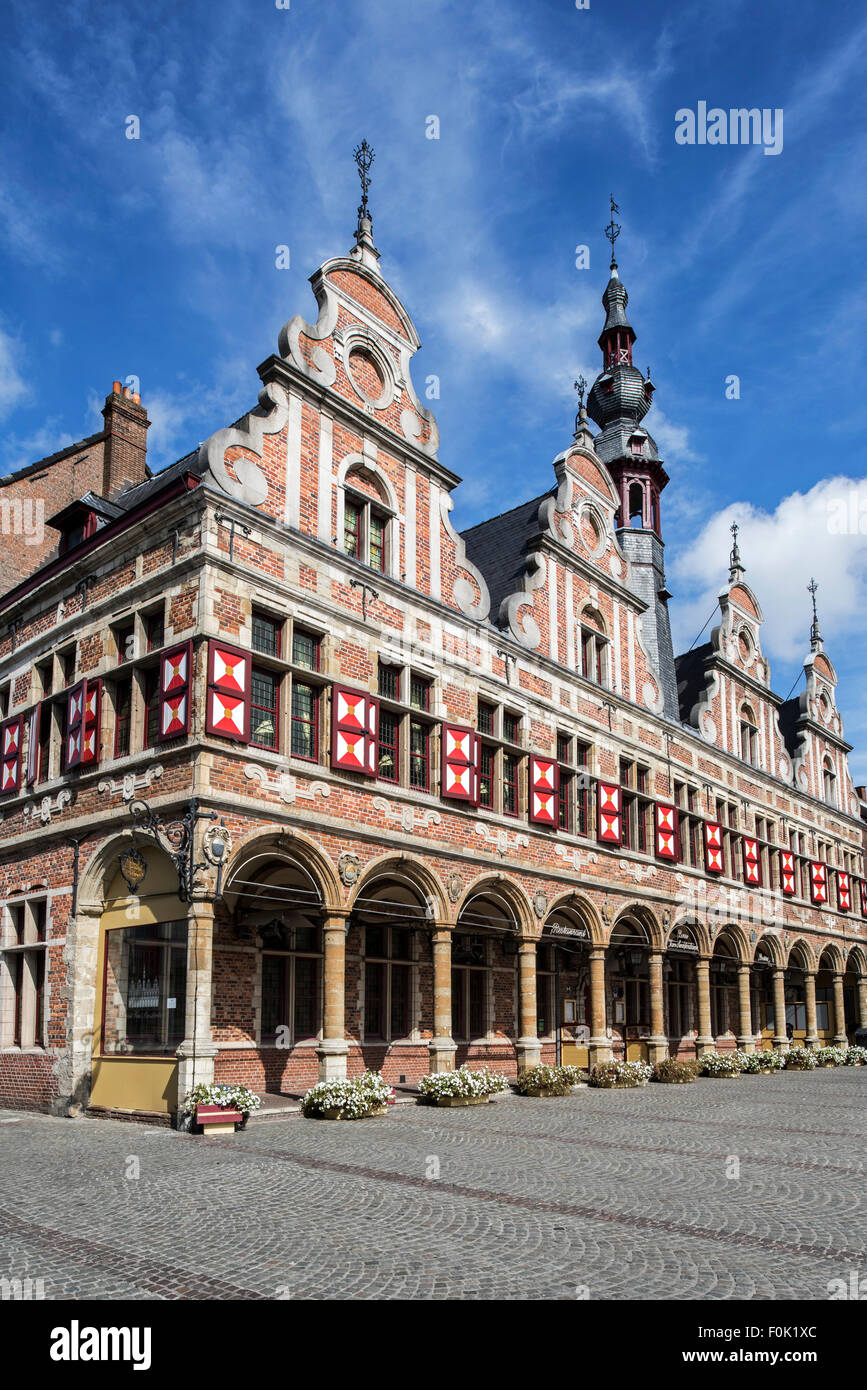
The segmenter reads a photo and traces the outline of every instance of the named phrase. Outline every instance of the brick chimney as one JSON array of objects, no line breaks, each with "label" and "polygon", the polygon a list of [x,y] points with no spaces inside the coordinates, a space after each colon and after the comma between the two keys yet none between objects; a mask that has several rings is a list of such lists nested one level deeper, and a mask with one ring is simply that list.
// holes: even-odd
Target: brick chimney
[{"label": "brick chimney", "polygon": [[104,445],[102,495],[110,499],[126,488],[137,485],[146,479],[146,433],[150,425],[146,410],[141,406],[139,394],[115,381],[102,411],[105,421],[106,436]]}]

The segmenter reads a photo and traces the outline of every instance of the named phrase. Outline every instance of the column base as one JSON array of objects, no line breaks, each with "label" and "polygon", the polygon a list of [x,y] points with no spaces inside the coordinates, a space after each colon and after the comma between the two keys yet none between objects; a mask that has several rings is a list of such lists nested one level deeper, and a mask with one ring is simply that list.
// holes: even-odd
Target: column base
[{"label": "column base", "polygon": [[790,1050],[790,1044],[788,1038],[785,1038],[774,1036],[772,1040],[774,1050],[785,1054]]},{"label": "column base", "polygon": [[710,1052],[715,1051],[715,1041],[713,1037],[709,1036],[701,1036],[696,1038],[696,1056],[700,1057]]},{"label": "column base", "polygon": [[593,1037],[591,1036],[588,1043],[589,1055],[589,1063],[591,1067],[597,1064],[611,1060],[612,1049],[611,1040],[605,1037]]},{"label": "column base", "polygon": [[811,1050],[816,1050],[819,1046],[819,1040],[817,1035],[812,1035],[805,1038],[805,1046]]},{"label": "column base", "polygon": [[666,1059],[669,1054],[668,1038],[656,1037],[647,1038],[648,1058],[651,1066]]},{"label": "column base", "polygon": [[347,1059],[349,1051],[349,1046],[345,1039],[339,1038],[332,1039],[322,1039],[316,1049],[319,1062],[318,1076],[320,1081],[339,1080],[347,1079]]},{"label": "column base", "polygon": [[528,1070],[540,1064],[541,1058],[541,1043],[538,1038],[528,1037],[517,1038],[516,1049],[518,1072]]},{"label": "column base", "polygon": [[846,1049],[848,1046],[848,1038],[846,1034],[834,1034],[834,1045]]},{"label": "column base", "polygon": [[456,1050],[456,1044],[451,1037],[435,1037],[429,1041],[429,1074],[436,1074],[455,1070]]},{"label": "column base", "polygon": [[755,1039],[753,1035],[747,1036],[739,1036],[737,1039],[739,1049],[747,1053],[751,1053],[755,1052]]}]

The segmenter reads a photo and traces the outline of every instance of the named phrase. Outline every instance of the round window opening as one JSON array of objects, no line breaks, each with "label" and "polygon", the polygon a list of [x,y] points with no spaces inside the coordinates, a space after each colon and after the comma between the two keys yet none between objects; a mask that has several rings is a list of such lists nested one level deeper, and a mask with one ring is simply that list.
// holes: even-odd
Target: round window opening
[{"label": "round window opening", "polygon": [[350,374],[354,383],[362,395],[373,401],[377,401],[383,394],[385,387],[385,381],[378,365],[370,353],[362,349],[354,349],[350,352],[348,366]]}]

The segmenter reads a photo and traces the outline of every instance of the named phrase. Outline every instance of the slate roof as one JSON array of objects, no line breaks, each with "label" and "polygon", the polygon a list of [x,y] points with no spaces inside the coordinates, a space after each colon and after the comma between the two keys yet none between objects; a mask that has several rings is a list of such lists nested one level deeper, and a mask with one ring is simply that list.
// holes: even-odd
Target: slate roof
[{"label": "slate roof", "polygon": [[780,705],[778,713],[779,723],[786,748],[790,755],[794,756],[799,740],[797,729],[797,723],[801,713],[799,695],[785,701]]},{"label": "slate roof", "polygon": [[674,658],[677,682],[679,710],[681,719],[684,723],[689,724],[691,711],[705,689],[704,661],[712,652],[712,643],[708,641]]},{"label": "slate roof", "polygon": [[497,624],[501,600],[520,589],[529,540],[539,533],[538,514],[540,504],[547,497],[556,495],[556,489],[552,488],[548,492],[459,533],[465,542],[467,556],[483,575],[489,588],[491,600],[491,622]]}]

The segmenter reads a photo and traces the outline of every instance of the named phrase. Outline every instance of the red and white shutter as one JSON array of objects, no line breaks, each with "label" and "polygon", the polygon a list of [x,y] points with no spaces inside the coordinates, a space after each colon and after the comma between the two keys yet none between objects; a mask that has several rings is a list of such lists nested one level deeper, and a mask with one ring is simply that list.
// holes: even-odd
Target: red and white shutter
[{"label": "red and white shutter", "polygon": [[851,912],[851,882],[849,872],[838,870],[836,875],[837,881],[837,891],[838,909],[842,912]]},{"label": "red and white shutter", "polygon": [[675,861],[679,858],[679,825],[677,808],[672,805],[657,802],[655,808],[656,853],[659,858]]},{"label": "red and white shutter", "polygon": [[41,726],[42,702],[39,702],[32,711],[29,719],[28,750],[26,778],[26,786],[32,786],[36,780],[38,773],[39,749],[39,742]]},{"label": "red and white shutter", "polygon": [[599,842],[621,844],[621,820],[622,806],[620,785],[598,781],[597,786],[597,837]]},{"label": "red and white shutter", "polygon": [[780,850],[780,871],[782,892],[788,896],[795,896],[795,872],[794,851]]},{"label": "red and white shutter", "polygon": [[2,723],[0,727],[0,795],[13,795],[18,792],[20,786],[21,770],[22,716],[19,715]]},{"label": "red and white shutter", "polygon": [[443,724],[442,729],[442,762],[441,793],[444,798],[462,800],[473,806],[478,805],[479,791],[480,744],[477,732],[462,727]]},{"label": "red and white shutter", "polygon": [[358,772],[371,777],[376,775],[377,765],[379,701],[367,693],[335,686],[332,693],[332,731],[331,766],[342,770]]},{"label": "red and white shutter", "polygon": [[867,919],[867,882],[860,880],[859,883],[861,915]]},{"label": "red and white shutter", "polygon": [[721,824],[707,821],[704,824],[705,872],[712,874],[722,874],[724,867]]},{"label": "red and white shutter", "polygon": [[193,651],[193,642],[189,641],[162,654],[160,663],[158,741],[164,742],[187,734],[190,728],[191,706],[191,686]]},{"label": "red and white shutter", "polygon": [[209,644],[208,665],[208,684],[206,714],[206,732],[245,743],[250,740],[251,653],[217,640],[211,640]]},{"label": "red and white shutter", "polygon": [[529,819],[533,823],[556,829],[559,823],[559,809],[558,805],[559,787],[559,767],[555,759],[530,755],[530,796]]},{"label": "red and white shutter", "polygon": [[827,903],[828,897],[827,867],[822,861],[810,861],[810,874],[811,898],[814,905],[821,905]]},{"label": "red and white shutter", "polygon": [[760,851],[756,839],[744,836],[742,840],[745,884],[753,886],[761,886],[762,880]]},{"label": "red and white shutter", "polygon": [[81,725],[80,762],[82,766],[98,764],[100,758],[101,712],[102,680],[84,681],[83,707]]},{"label": "red and white shutter", "polygon": [[65,769],[70,770],[80,766],[82,759],[82,744],[84,701],[86,681],[81,680],[69,690],[67,698],[65,747]]}]

